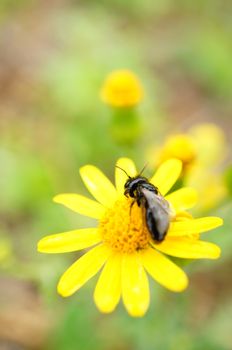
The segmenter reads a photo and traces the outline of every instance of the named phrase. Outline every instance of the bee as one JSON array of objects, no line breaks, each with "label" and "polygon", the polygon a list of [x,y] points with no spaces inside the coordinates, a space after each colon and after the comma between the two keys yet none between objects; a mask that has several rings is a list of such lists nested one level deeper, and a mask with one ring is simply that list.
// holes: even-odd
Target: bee
[{"label": "bee", "polygon": [[124,186],[124,194],[126,197],[130,197],[134,200],[131,205],[131,209],[135,201],[139,207],[143,208],[145,220],[147,228],[150,233],[153,240],[157,242],[162,242],[166,235],[169,228],[171,215],[172,214],[171,209],[169,203],[160,193],[157,187],[150,183],[148,179],[141,175],[144,169],[136,177],[131,177],[126,173],[124,169],[117,167],[125,172],[128,178]]}]

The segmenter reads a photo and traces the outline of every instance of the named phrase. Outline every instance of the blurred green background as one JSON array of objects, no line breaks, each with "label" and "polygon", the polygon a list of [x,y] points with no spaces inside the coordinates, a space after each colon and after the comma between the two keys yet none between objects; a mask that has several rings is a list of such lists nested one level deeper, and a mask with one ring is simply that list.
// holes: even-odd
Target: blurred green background
[{"label": "blurred green background", "polygon": [[[231,67],[232,47],[232,4],[230,0],[136,0],[132,2],[120,0],[79,1],[71,0],[0,0],[0,187],[1,191],[0,210],[0,263],[1,267],[0,290],[0,350],[36,349],[63,350],[85,349],[140,350],[227,350],[232,349],[231,321],[232,317],[232,282],[231,278],[232,258],[232,234],[231,203],[228,198],[208,215],[221,215],[226,221],[224,227],[208,234],[208,240],[220,244],[224,253],[219,261],[198,261],[186,267],[191,281],[188,291],[177,295],[164,290],[155,283],[151,282],[152,300],[150,309],[144,319],[131,319],[121,305],[112,315],[102,315],[96,309],[91,298],[96,278],[69,299],[62,299],[56,292],[56,285],[60,275],[79,254],[42,255],[36,252],[36,242],[45,235],[96,224],[53,203],[52,198],[55,194],[66,192],[87,193],[78,174],[79,167],[87,163],[98,165],[113,180],[115,160],[121,156],[132,156],[140,169],[144,164],[146,151],[151,144],[161,142],[171,132],[183,132],[195,123],[216,122],[224,131],[230,148],[232,120],[232,71]],[[139,76],[145,91],[145,97],[138,109],[144,126],[143,138],[133,147],[118,145],[111,137],[108,130],[112,111],[100,101],[99,92],[106,75],[113,70],[127,67]],[[231,161],[229,156],[223,165],[227,168]]]}]

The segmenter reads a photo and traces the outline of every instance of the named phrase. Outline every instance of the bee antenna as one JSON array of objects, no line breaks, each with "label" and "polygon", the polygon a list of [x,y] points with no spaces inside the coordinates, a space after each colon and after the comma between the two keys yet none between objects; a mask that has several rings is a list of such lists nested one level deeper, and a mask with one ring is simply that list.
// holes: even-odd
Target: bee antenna
[{"label": "bee antenna", "polygon": [[131,178],[126,171],[122,168],[116,165],[115,166],[115,167],[123,171],[128,177],[129,178]]},{"label": "bee antenna", "polygon": [[146,163],[142,169],[139,174],[140,177],[148,165],[148,163]]}]

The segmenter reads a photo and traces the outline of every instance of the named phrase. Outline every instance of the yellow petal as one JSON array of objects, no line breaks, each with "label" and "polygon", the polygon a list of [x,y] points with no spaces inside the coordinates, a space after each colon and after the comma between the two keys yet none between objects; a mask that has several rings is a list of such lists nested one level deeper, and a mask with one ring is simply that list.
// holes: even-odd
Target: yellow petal
[{"label": "yellow petal", "polygon": [[121,291],[121,268],[122,254],[115,253],[110,256],[105,265],[97,283],[94,294],[94,299],[96,304],[100,311],[105,313],[109,313],[113,311],[117,305],[120,299]]},{"label": "yellow petal", "polygon": [[[127,158],[121,158],[117,161],[116,165],[123,169],[123,170],[120,169],[116,167],[115,170],[115,179],[116,187],[117,191],[121,194],[123,194],[124,190],[124,185],[128,178],[129,175],[131,178],[137,175],[137,171],[134,163],[131,159]],[[124,169],[126,173],[123,172]],[[128,175],[128,176],[127,177],[126,172]]]},{"label": "yellow petal", "polygon": [[171,188],[177,180],[181,173],[182,169],[182,162],[179,160],[174,158],[166,161],[162,164],[159,167],[154,175],[151,179],[150,182],[156,186],[158,188],[162,195],[165,195]]},{"label": "yellow petal", "polygon": [[193,218],[193,217],[189,212],[183,211],[181,211],[177,213],[175,219],[175,221],[185,221],[192,220]]},{"label": "yellow petal", "polygon": [[148,248],[148,249],[141,251],[141,256],[143,264],[148,273],[159,283],[170,290],[176,292],[181,292],[187,287],[188,283],[188,279],[186,275],[182,269],[181,269],[169,259],[158,252],[152,248]]},{"label": "yellow petal", "polygon": [[83,166],[80,170],[80,174],[82,178],[83,181],[91,194],[102,204],[106,207],[111,207],[114,203],[117,198],[117,193],[115,188],[108,178],[96,167],[91,165],[85,165],[87,166]]},{"label": "yellow petal", "polygon": [[91,278],[97,273],[104,264],[108,258],[111,252],[105,245],[99,245],[92,249],[76,261],[75,263],[70,266],[62,276],[59,282],[57,287],[58,293],[62,295],[63,297],[67,297],[71,295],[79,289]]},{"label": "yellow petal", "polygon": [[155,248],[160,251],[169,255],[181,258],[190,259],[216,259],[220,257],[220,248],[216,245],[212,243],[202,241],[194,239],[182,237],[170,237],[165,239],[162,243],[158,244],[154,244]]},{"label": "yellow petal", "polygon": [[62,204],[68,208],[82,215],[84,215],[92,218],[99,219],[103,216],[105,209],[101,204],[88,198],[78,194],[66,193],[64,194],[60,194],[56,196],[53,198],[54,202],[61,204]]},{"label": "yellow petal", "polygon": [[89,228],[83,229],[75,230],[57,234],[47,236],[41,239],[38,243],[38,251],[46,253],[62,253],[75,251],[83,249],[89,247],[98,243],[102,240],[101,236],[96,228]]},{"label": "yellow petal", "polygon": [[176,212],[178,212],[191,208],[196,204],[197,200],[197,193],[193,188],[187,187],[185,187],[173,192],[164,198],[172,204]]},{"label": "yellow petal", "polygon": [[175,222],[170,223],[170,228],[168,232],[168,236],[182,236],[188,234],[205,232],[220,226],[223,224],[223,220],[221,218],[217,217],[205,217],[201,218],[190,220]]},{"label": "yellow petal", "polygon": [[124,255],[122,265],[122,295],[123,301],[128,312],[132,316],[136,317],[140,317],[144,315],[148,309],[150,297],[148,279],[137,253],[132,254]]}]

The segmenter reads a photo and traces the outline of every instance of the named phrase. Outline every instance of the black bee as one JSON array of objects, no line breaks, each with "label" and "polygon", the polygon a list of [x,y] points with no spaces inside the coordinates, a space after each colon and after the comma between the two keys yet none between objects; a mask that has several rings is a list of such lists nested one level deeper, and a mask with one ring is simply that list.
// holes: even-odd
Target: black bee
[{"label": "black bee", "polygon": [[155,241],[159,242],[163,241],[167,232],[169,228],[170,222],[171,210],[169,204],[159,192],[157,187],[150,183],[149,183],[148,179],[144,177],[140,174],[134,177],[130,177],[124,170],[120,168],[122,170],[127,174],[128,178],[124,186],[124,195],[128,197],[128,196],[134,199],[132,205],[137,201],[138,206],[144,208],[144,212],[146,224],[151,236]]}]

